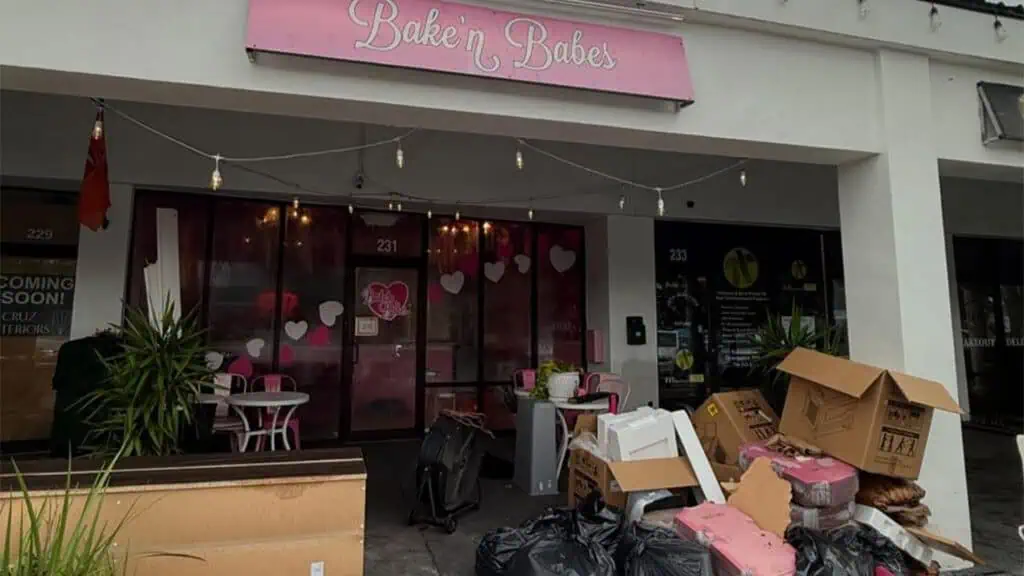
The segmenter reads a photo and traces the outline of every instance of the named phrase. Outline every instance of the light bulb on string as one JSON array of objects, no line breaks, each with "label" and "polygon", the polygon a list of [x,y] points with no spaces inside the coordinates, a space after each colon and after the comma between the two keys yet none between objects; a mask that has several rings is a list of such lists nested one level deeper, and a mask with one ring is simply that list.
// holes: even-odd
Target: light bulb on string
[{"label": "light bulb on string", "polygon": [[432,210],[428,208],[427,213],[426,211],[426,216],[428,220],[432,219]]},{"label": "light bulb on string", "polygon": [[398,212],[402,212],[403,208],[401,201],[400,200],[396,202],[396,209]]},{"label": "light bulb on string", "polygon": [[397,142],[397,146],[395,158],[396,166],[401,170],[404,166],[404,153],[401,144],[400,138]]},{"label": "light bulb on string", "polygon": [[870,11],[870,7],[867,0],[858,0],[858,5],[859,15],[862,19],[867,17]]},{"label": "light bulb on string", "polygon": [[349,215],[354,214],[354,205],[351,203],[349,203],[348,206],[348,213],[351,214]]},{"label": "light bulb on string", "polygon": [[532,221],[534,218],[534,211],[532,207],[530,208],[529,208],[527,213],[528,219]]},{"label": "light bulb on string", "polygon": [[104,129],[104,123],[103,118],[102,111],[99,111],[93,127],[91,135],[93,140],[98,140],[103,137]]},{"label": "light bulb on string", "polygon": [[389,211],[393,211],[395,207],[394,201],[390,200],[388,201],[387,207]]},{"label": "light bulb on string", "polygon": [[997,16],[995,19],[993,26],[994,31],[997,41],[1001,42],[1006,40],[1008,36],[1008,32],[1005,26],[1002,22]]},{"label": "light bulb on string", "polygon": [[292,206],[294,210],[298,210],[300,205],[300,201],[299,201],[298,197],[294,197],[293,200]]},{"label": "light bulb on string", "polygon": [[517,169],[522,170],[524,167],[524,158],[521,150],[517,148],[515,159]]},{"label": "light bulb on string", "polygon": [[938,30],[942,26],[942,22],[940,13],[937,7],[933,2],[931,8],[929,12],[930,26],[933,32]]},{"label": "light bulb on string", "polygon": [[460,211],[457,208],[454,214],[454,219],[455,221],[459,221],[461,217]]},{"label": "light bulb on string", "polygon": [[626,197],[623,193],[619,198],[618,203],[618,207],[620,211],[624,210],[626,203]]},{"label": "light bulb on string", "polygon": [[661,188],[657,188],[657,212],[659,217],[664,216],[665,212],[665,202],[663,197]]},{"label": "light bulb on string", "polygon": [[215,166],[210,179],[210,188],[215,191],[219,190],[224,182],[219,168],[220,166],[221,156],[218,154],[214,156]]},{"label": "light bulb on string", "polygon": [[739,177],[741,187],[746,187],[747,185],[747,173],[745,169],[741,169]]}]

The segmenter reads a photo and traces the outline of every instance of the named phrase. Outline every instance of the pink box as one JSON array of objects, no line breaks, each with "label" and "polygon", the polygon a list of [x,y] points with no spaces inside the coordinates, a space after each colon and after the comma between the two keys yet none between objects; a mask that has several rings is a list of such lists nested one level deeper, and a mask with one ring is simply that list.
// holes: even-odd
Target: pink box
[{"label": "pink box", "polygon": [[683,539],[700,541],[711,548],[716,576],[788,576],[796,573],[796,550],[776,534],[762,530],[750,517],[731,506],[706,502],[695,507],[682,509],[675,519],[676,532]]},{"label": "pink box", "polygon": [[809,507],[837,507],[853,502],[859,489],[858,471],[850,465],[829,457],[800,457],[792,458],[771,450],[760,443],[741,445],[739,457],[739,466],[745,471],[756,458],[763,457],[770,459],[774,468],[779,475],[793,485],[793,501],[797,504]]}]

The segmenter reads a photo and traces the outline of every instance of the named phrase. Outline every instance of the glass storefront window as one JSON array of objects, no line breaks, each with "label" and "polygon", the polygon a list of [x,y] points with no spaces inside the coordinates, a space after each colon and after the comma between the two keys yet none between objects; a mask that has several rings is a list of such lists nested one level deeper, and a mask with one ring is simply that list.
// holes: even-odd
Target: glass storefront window
[{"label": "glass storefront window", "polygon": [[537,273],[537,306],[538,362],[552,359],[579,367],[583,365],[583,292],[584,286],[583,231],[578,228],[540,226],[538,230],[536,259]]},{"label": "glass storefront window", "polygon": [[484,355],[484,380],[488,382],[510,381],[514,371],[531,365],[531,308],[532,278],[530,264],[534,257],[532,247],[532,230],[528,225],[512,223],[493,223],[489,229],[485,224],[483,237],[484,267],[484,333],[483,337]]},{"label": "glass storefront window", "polygon": [[441,218],[431,220],[427,283],[427,382],[468,382],[478,380],[478,313],[480,273],[479,237],[482,223],[465,219],[457,221]]},{"label": "glass storefront window", "polygon": [[70,332],[75,282],[78,227],[75,196],[41,191],[4,188],[0,193],[0,211],[2,215],[2,236],[0,266],[0,403],[0,441],[40,440],[50,436],[55,396],[51,385],[58,352]]},{"label": "glass storefront window", "polygon": [[282,262],[282,295],[277,354],[279,371],[293,376],[300,390],[317,400],[300,407],[296,413],[301,419],[303,437],[311,439],[335,438],[339,437],[342,367],[342,350],[344,334],[344,300],[346,273],[345,244],[348,215],[346,210],[328,207],[310,207],[302,205],[297,209],[290,206],[286,209],[285,228]]}]

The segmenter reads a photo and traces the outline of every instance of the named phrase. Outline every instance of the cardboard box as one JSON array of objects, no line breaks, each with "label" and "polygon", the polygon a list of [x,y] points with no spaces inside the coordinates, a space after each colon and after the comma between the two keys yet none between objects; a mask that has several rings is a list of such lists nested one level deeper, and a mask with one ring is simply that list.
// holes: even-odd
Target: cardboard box
[{"label": "cardboard box", "polygon": [[710,396],[693,415],[691,420],[719,481],[739,480],[742,472],[738,465],[739,449],[743,444],[767,440],[777,433],[778,417],[758,389],[751,389],[717,393]]},{"label": "cardboard box", "polygon": [[[326,574],[352,576],[363,574],[366,472],[360,451],[353,449],[194,455],[159,458],[138,457],[121,459],[110,477],[110,484],[98,501],[100,522],[109,528],[128,518],[115,541],[119,552],[127,555],[127,574],[210,576],[225,574],[277,575],[282,574],[309,574],[318,565]],[[28,486],[33,505],[61,506],[69,463],[65,460],[20,461],[19,467]],[[73,486],[71,499],[72,517],[82,514],[88,490],[102,464],[91,460],[71,461]],[[10,464],[0,464],[0,510],[11,510],[15,527],[26,517],[24,501]],[[169,554],[178,556],[152,556],[148,553]]]},{"label": "cardboard box", "polygon": [[889,476],[916,479],[919,475],[934,409],[960,414],[959,406],[941,383],[867,365],[805,349],[796,349],[777,368],[791,376],[785,407],[779,427],[780,431],[816,445],[830,455],[865,471]]},{"label": "cardboard box", "polygon": [[[626,462],[608,462],[586,450],[577,448],[571,451],[569,463],[569,506],[575,506],[595,489],[600,491],[607,505],[621,509],[626,509],[629,492],[690,487],[698,486],[698,480],[685,457],[642,460]],[[597,419],[595,415],[581,414],[576,420],[575,435],[586,432],[597,433]]]}]

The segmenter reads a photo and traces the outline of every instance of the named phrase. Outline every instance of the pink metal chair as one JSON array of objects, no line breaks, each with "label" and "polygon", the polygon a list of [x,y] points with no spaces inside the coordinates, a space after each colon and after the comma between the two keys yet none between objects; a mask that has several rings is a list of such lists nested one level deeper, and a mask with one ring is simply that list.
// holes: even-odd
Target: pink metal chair
[{"label": "pink metal chair", "polygon": [[619,406],[625,406],[629,398],[630,386],[619,375],[612,373],[606,373],[594,372],[586,374],[583,380],[583,384],[580,393],[585,394],[596,392],[608,392],[612,395],[609,400],[609,411],[614,414],[618,413]]},{"label": "pink metal chair", "polygon": [[[252,384],[253,390],[259,390],[267,392],[297,391],[298,387],[296,380],[288,374],[267,374],[256,377]],[[296,414],[288,421],[288,428],[294,436],[294,445],[296,450],[300,450],[300,420]],[[272,426],[273,416],[272,412],[268,409],[260,413],[261,427],[268,430]],[[263,449],[265,437],[261,436],[257,440],[257,451]]]},{"label": "pink metal chair", "polygon": [[[221,401],[216,406],[213,428],[213,433],[225,433],[230,435],[232,451],[237,452],[241,444],[241,438],[246,432],[245,425],[240,418],[231,414],[228,403]],[[214,393],[218,396],[224,398],[236,392],[246,392],[248,388],[248,383],[245,377],[239,374],[225,373],[217,373],[214,377]]]}]

